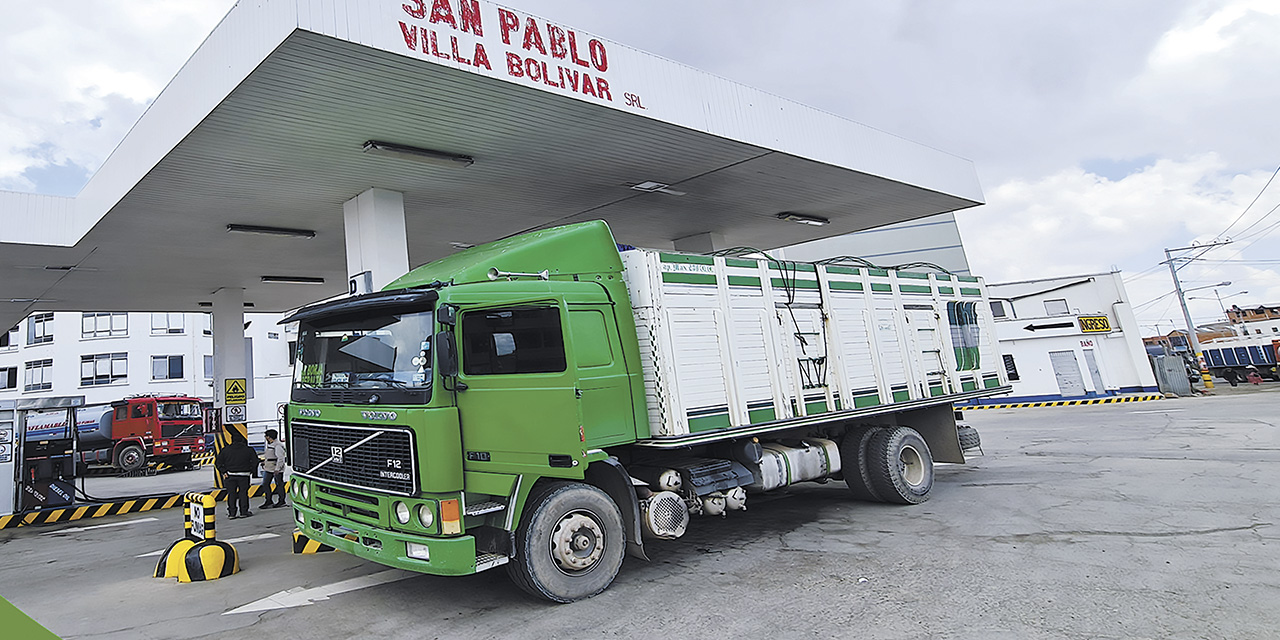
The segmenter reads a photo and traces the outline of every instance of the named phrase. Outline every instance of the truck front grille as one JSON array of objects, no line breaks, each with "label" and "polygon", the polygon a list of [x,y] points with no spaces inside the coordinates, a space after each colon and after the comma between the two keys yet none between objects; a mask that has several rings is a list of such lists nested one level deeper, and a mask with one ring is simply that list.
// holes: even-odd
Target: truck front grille
[{"label": "truck front grille", "polygon": [[370,489],[400,495],[413,495],[417,493],[417,472],[415,464],[413,431],[397,427],[372,427],[295,421],[291,425],[290,435],[292,442],[290,457],[295,470],[314,478],[352,487]]}]

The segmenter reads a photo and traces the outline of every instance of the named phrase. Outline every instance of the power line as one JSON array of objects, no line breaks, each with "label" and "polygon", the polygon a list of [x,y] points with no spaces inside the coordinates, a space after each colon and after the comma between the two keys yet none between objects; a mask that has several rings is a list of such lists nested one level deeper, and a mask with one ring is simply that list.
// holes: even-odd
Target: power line
[{"label": "power line", "polygon": [[[1236,224],[1241,220],[1264,193],[1275,178],[1277,174],[1280,174],[1280,166],[1278,166],[1266,183],[1255,197],[1239,216],[1220,233],[1213,239],[1219,240]],[[1273,207],[1272,211],[1276,211]],[[1247,227],[1244,231],[1248,231]]]}]

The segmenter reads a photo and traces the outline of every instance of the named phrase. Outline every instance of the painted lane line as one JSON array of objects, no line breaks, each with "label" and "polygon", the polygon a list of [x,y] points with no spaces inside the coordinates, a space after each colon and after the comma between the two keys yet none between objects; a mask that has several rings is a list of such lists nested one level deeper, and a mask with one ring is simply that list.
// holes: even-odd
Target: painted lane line
[{"label": "painted lane line", "polygon": [[[222,542],[233,543],[248,542],[256,540],[275,538],[279,537],[279,534],[269,533],[264,533],[230,539],[220,540]],[[135,558],[140,558],[158,556],[163,554],[165,550],[162,549],[148,553],[135,556]]]},{"label": "painted lane line", "polygon": [[223,613],[223,615],[258,612],[309,605],[319,601],[327,600],[330,596],[412,578],[423,574],[413,572],[391,569],[319,587],[309,588],[297,587],[283,591]]},{"label": "painted lane line", "polygon": [[46,532],[41,533],[41,535],[53,535],[70,533],[86,531],[96,529],[125,526],[152,521],[156,521],[159,519],[152,517],[134,520],[81,527],[77,527]]},{"label": "painted lane line", "polygon": [[1185,411],[1185,409],[1178,408],[1180,409],[1147,410],[1139,411],[1132,411],[1128,413],[1135,414],[1145,414],[1164,413]]}]

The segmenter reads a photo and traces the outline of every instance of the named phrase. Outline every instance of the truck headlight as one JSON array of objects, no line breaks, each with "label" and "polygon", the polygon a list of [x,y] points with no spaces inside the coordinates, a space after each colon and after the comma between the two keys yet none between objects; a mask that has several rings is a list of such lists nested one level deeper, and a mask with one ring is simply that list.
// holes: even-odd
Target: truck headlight
[{"label": "truck headlight", "polygon": [[304,482],[300,482],[300,494],[303,500],[309,500],[309,488],[308,484]]},{"label": "truck headlight", "polygon": [[418,506],[418,517],[419,521],[424,528],[431,528],[434,523],[434,515],[432,512],[429,504],[423,503]]},{"label": "truck headlight", "polygon": [[396,519],[402,525],[408,524],[412,515],[409,506],[402,502],[396,501],[393,506]]}]

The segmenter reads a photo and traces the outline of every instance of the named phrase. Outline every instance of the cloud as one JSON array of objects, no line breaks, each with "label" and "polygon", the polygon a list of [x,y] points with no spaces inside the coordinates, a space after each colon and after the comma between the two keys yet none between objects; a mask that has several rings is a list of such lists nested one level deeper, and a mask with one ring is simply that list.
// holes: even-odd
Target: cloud
[{"label": "cloud", "polygon": [[[176,2],[156,0],[102,0],[89,3],[5,3],[0,6],[0,57],[6,61],[6,73],[0,76],[0,95],[6,96],[0,110],[0,189],[29,190],[41,187],[30,175],[62,176],[61,180],[76,180],[74,173],[52,171],[41,174],[38,169],[74,165],[95,170],[234,1],[230,0],[195,0]],[[64,191],[61,182],[52,190]]]},{"label": "cloud", "polygon": [[[1131,301],[1140,302],[1158,298],[1172,289],[1172,280],[1163,262],[1165,249],[1210,242],[1244,211],[1270,177],[1271,171],[1232,172],[1221,155],[1206,154],[1182,160],[1162,160],[1116,181],[1073,167],[1034,180],[1014,179],[988,190],[988,205],[957,215],[972,270],[993,282],[1108,271],[1117,267],[1126,273]],[[1248,264],[1239,261],[1274,259],[1280,252],[1279,232],[1260,238],[1250,237],[1206,253],[1179,273],[1187,289],[1230,280],[1234,286],[1221,288],[1223,294],[1249,289],[1248,301],[1280,300],[1280,271],[1264,263]],[[1273,185],[1235,227],[1238,231],[1267,216],[1266,221],[1248,232],[1254,235],[1272,222],[1280,222],[1280,210],[1271,211],[1280,201],[1280,185]],[[1179,310],[1171,304],[1158,304],[1141,310],[1140,320],[1176,317]],[[1216,301],[1192,301],[1194,317],[1207,321],[1221,314]],[[1199,255],[1198,251],[1179,255]]]}]

